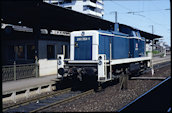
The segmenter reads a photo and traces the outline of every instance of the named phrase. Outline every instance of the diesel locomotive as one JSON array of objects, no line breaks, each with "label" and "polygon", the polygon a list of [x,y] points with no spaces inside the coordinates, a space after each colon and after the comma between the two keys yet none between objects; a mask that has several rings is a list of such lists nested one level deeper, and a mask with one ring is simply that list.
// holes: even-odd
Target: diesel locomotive
[{"label": "diesel locomotive", "polygon": [[140,36],[140,34],[138,30],[132,30],[128,33],[124,33],[117,31],[92,30],[83,30],[79,31],[75,31],[71,32],[70,41],[70,60],[68,60],[64,59],[64,55],[59,55],[57,56],[58,60],[58,77],[61,78],[66,77],[77,78],[81,81],[85,80],[89,80],[87,78],[95,79],[97,82],[102,83],[112,80],[123,73],[125,74],[128,73],[137,73],[147,69],[148,68],[150,68],[151,64],[151,59],[152,59],[151,55],[147,55],[146,52],[146,41],[144,37]]}]

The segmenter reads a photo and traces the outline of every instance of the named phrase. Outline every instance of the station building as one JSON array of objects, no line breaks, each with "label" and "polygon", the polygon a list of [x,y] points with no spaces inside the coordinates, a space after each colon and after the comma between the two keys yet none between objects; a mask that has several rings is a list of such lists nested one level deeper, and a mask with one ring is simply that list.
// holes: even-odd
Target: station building
[{"label": "station building", "polygon": [[[43,76],[48,75],[57,74],[57,54],[65,54],[65,58],[69,58],[70,50],[70,32],[80,30],[114,30],[114,23],[103,19],[102,18],[90,16],[73,10],[57,6],[41,1],[34,1],[36,2],[30,1],[9,1],[5,2],[5,1],[1,3],[1,61],[3,65],[13,65],[14,60],[18,64],[27,64],[35,62],[35,57],[38,58],[39,68],[39,76]],[[139,30],[141,36],[151,40],[155,38],[159,38],[160,36]],[[119,29],[123,28],[136,29],[129,26],[122,24],[118,23]]]},{"label": "station building", "polygon": [[36,45],[38,50],[38,54],[40,72],[39,72],[41,76],[58,73],[57,72],[56,66],[57,68],[57,54],[64,54],[65,58],[69,58],[69,38],[70,34],[67,32],[55,30],[52,30],[48,32],[46,29],[40,29],[40,33],[36,43],[35,41],[33,32],[33,28],[29,28],[25,26],[20,26],[8,24],[2,24],[1,29],[2,34],[1,35],[3,42],[4,43],[1,43],[2,50],[1,50],[3,54],[1,54],[2,61],[2,65],[13,65],[14,60],[16,64],[26,64],[35,63],[35,57]]}]

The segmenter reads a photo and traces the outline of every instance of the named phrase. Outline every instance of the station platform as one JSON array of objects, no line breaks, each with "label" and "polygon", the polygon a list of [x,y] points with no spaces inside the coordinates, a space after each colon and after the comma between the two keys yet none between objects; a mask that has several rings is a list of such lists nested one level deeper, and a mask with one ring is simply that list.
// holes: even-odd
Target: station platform
[{"label": "station platform", "polygon": [[47,75],[49,76],[44,76],[37,78],[31,78],[18,80],[14,81],[10,81],[4,82],[2,84],[2,91],[4,95],[6,92],[10,92],[22,89],[26,89],[27,88],[41,85],[51,83],[56,81],[52,81],[55,80],[57,77],[57,75]]},{"label": "station platform", "polygon": [[[52,82],[56,82],[54,81],[57,77],[57,75],[47,75],[49,76],[45,76],[37,78],[31,78],[18,80],[14,81],[4,82],[2,84],[2,91],[4,95],[6,93],[4,92],[9,92],[21,89],[28,88],[34,86],[38,86],[44,84],[50,83]],[[167,56],[162,58],[158,57],[153,57],[153,63],[154,65],[158,63],[166,62],[167,61],[171,61],[171,55],[167,55]]]},{"label": "station platform", "polygon": [[156,56],[158,57],[153,57],[153,61],[152,59],[153,65],[164,62],[169,61],[171,61],[171,55],[168,55],[164,57]]}]

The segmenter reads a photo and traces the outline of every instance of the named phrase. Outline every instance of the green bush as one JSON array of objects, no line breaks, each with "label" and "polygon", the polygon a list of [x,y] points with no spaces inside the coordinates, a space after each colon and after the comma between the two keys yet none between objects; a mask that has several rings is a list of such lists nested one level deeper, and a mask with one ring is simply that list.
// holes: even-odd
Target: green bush
[{"label": "green bush", "polygon": [[147,56],[149,52],[150,54],[150,51],[146,51],[146,56]]},{"label": "green bush", "polygon": [[164,53],[163,52],[160,56],[160,57],[164,57]]},{"label": "green bush", "polygon": [[151,52],[154,54],[156,54],[161,53],[159,51],[155,50]]}]

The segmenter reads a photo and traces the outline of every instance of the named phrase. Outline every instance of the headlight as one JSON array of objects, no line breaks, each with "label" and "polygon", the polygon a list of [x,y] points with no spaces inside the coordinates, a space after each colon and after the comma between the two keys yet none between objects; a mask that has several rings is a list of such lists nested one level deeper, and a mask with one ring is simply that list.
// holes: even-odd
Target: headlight
[{"label": "headlight", "polygon": [[101,60],[102,58],[102,56],[98,56],[100,57],[97,59]]},{"label": "headlight", "polygon": [[61,61],[58,61],[58,65],[61,65]]},{"label": "headlight", "polygon": [[102,61],[99,61],[98,65],[102,65]]}]

